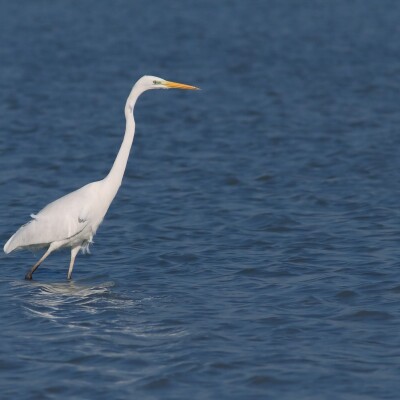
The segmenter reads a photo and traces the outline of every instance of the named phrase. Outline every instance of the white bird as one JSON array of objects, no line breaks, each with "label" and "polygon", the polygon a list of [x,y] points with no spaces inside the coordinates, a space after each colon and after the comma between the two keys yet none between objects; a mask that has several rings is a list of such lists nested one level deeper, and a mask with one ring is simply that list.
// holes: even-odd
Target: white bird
[{"label": "white bird", "polygon": [[133,113],[136,102],[139,96],[144,92],[151,89],[166,89],[173,88],[194,90],[198,87],[168,81],[154,76],[143,76],[134,85],[127,100],[125,107],[126,129],[122,144],[111,169],[107,176],[102,180],[90,183],[73,192],[66,195],[52,202],[35,215],[31,215],[31,221],[21,227],[17,231],[7,242],[4,246],[4,252],[8,253],[18,249],[25,249],[48,248],[44,254],[25,275],[25,279],[32,280],[32,275],[39,266],[53,251],[67,247],[71,247],[71,258],[67,278],[71,280],[75,259],[80,249],[86,250],[102,221],[121,184],[127,163],[135,132],[135,123]]}]

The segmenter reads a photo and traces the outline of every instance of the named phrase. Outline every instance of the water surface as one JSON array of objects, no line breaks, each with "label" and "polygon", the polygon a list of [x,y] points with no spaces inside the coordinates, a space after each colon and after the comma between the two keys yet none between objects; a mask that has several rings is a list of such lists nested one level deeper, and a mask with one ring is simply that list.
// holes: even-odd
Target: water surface
[{"label": "water surface", "polygon": [[78,255],[72,282],[66,282],[69,252],[54,253],[38,270],[32,282],[23,281],[24,273],[41,255],[22,252],[0,257],[0,387],[2,399],[30,398],[163,399],[398,399],[400,366],[399,180],[400,116],[399,2],[392,1],[185,1],[68,2],[40,1],[0,2],[0,238],[2,243],[34,213],[56,198],[105,175],[112,164],[124,132],[123,104],[134,81],[145,73],[202,87],[202,92],[157,91],[144,94],[136,108],[137,132],[123,185],[95,239],[91,255]]}]

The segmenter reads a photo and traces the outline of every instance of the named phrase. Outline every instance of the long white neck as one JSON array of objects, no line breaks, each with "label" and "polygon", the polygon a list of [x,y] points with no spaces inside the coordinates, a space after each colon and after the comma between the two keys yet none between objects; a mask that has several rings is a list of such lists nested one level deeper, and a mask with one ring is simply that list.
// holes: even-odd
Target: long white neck
[{"label": "long white neck", "polygon": [[115,196],[121,184],[129,156],[135,132],[135,123],[133,115],[134,107],[139,96],[143,93],[143,89],[139,88],[135,84],[128,98],[125,106],[126,128],[124,138],[114,163],[108,175],[103,179],[107,187],[107,193],[111,198],[109,199],[110,203]]}]

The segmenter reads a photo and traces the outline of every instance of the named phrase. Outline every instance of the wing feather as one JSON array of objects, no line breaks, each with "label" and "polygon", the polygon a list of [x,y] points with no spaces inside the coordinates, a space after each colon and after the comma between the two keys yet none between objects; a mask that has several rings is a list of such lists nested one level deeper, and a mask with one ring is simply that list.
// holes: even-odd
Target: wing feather
[{"label": "wing feather", "polygon": [[32,220],[20,227],[17,231],[7,242],[4,247],[4,252],[8,253],[16,249],[30,247],[44,247],[53,242],[66,240],[80,233],[89,224],[88,220],[90,213],[91,205],[94,204],[98,194],[97,186],[98,182],[94,182],[83,187],[49,204],[38,213],[31,215]]}]

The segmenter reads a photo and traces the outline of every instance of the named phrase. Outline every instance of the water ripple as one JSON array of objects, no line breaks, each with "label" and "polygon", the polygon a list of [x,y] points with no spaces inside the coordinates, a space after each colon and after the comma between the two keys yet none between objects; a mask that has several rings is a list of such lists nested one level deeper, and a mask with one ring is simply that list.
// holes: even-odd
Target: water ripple
[{"label": "water ripple", "polygon": [[24,273],[41,255],[24,252],[0,256],[0,336],[0,399],[216,399],[398,399],[399,388],[400,273],[399,248],[400,95],[398,46],[400,3],[386,0],[286,1],[200,1],[176,2],[119,0],[115,2],[38,2],[24,0],[0,2],[0,212],[2,244],[33,213],[49,202],[89,182],[102,178],[112,165],[125,129],[123,103],[134,80],[144,73],[200,85],[202,92],[166,91],[145,93],[135,108],[136,134],[123,184],[95,238],[91,255],[78,255],[72,282],[65,282],[70,253],[62,251],[51,255],[40,267],[31,283],[23,280]]}]

